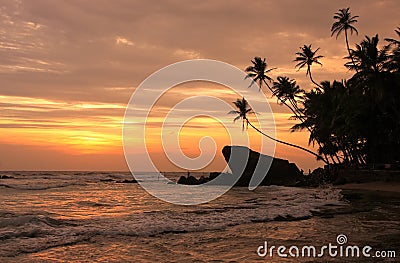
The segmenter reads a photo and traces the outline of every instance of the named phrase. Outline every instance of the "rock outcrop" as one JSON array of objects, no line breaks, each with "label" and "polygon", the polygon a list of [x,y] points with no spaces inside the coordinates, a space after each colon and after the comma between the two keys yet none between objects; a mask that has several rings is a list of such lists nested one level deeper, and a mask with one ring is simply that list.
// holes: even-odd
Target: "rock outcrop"
[{"label": "rock outcrop", "polygon": [[210,173],[210,177],[203,177],[199,179],[192,176],[182,176],[177,183],[180,184],[195,185],[209,182],[216,185],[230,185],[236,180],[235,186],[242,186],[269,185],[292,186],[296,186],[302,181],[303,177],[301,172],[295,164],[283,159],[276,158],[253,151],[246,147],[240,146],[225,146],[222,151],[224,157],[229,166],[232,171],[232,174],[224,173]]},{"label": "rock outcrop", "polygon": [[[302,173],[295,164],[285,160],[266,155],[261,154],[246,147],[240,146],[225,146],[222,151],[223,155],[231,170],[234,176],[241,176],[235,186],[248,186],[253,177],[257,184],[257,180],[261,181],[260,185],[272,185],[291,186],[295,186],[298,182],[302,180]],[[266,176],[264,176],[267,170],[268,171]]]}]

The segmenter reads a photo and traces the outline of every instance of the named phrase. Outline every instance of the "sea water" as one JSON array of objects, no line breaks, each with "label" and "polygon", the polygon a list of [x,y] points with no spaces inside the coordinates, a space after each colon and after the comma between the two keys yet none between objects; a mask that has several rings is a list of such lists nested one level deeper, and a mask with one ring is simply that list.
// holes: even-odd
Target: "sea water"
[{"label": "sea water", "polygon": [[[129,240],[130,246],[134,245],[132,242],[157,244],[161,239],[164,246],[169,239],[162,238],[170,235],[189,238],[193,234],[204,238],[204,233],[212,233],[217,238],[219,232],[239,226],[247,226],[263,222],[270,225],[275,221],[293,221],[310,219],[318,211],[327,207],[345,207],[349,203],[343,199],[340,190],[331,187],[310,189],[302,188],[274,186],[262,186],[251,192],[245,187],[234,188],[216,200],[205,204],[193,206],[180,206],[164,202],[146,193],[139,184],[122,182],[133,179],[130,173],[114,172],[1,172],[0,174],[11,178],[0,180],[0,257],[3,262],[13,262],[16,257],[20,261],[44,261],[59,262],[70,261],[83,262],[88,259],[89,249],[94,254],[101,253],[101,247],[108,246],[108,254],[116,256],[115,261],[133,261],[146,254],[148,258],[157,257],[145,246],[139,254],[126,252],[124,260],[112,252],[113,245],[120,244],[121,240]],[[176,180],[182,174],[178,173],[170,173],[171,180]]]}]

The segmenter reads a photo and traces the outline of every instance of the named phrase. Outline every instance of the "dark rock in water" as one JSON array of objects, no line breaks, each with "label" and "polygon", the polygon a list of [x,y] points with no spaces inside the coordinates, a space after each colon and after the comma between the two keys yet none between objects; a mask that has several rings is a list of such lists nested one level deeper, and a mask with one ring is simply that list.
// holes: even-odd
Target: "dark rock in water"
[{"label": "dark rock in water", "polygon": [[310,216],[296,217],[294,217],[290,215],[284,216],[279,215],[273,219],[275,220],[273,221],[296,221],[305,220],[310,218]]},{"label": "dark rock in water", "polygon": [[[198,179],[192,176],[182,176],[178,179],[177,184],[192,185],[197,185],[201,184],[208,183],[211,185],[230,185],[233,179],[234,181],[236,177],[231,174],[227,173],[211,172],[209,176],[210,177],[206,177],[202,176]],[[215,179],[217,179],[215,181],[211,181]]]},{"label": "dark rock in water", "polygon": [[[246,186],[257,185],[260,181],[260,185],[271,185],[294,186],[298,185],[303,180],[303,175],[295,163],[290,163],[286,160],[276,158],[253,151],[246,147],[240,146],[225,146],[222,151],[225,159],[231,169],[233,174],[225,173],[212,172],[209,177],[201,177],[199,180],[192,176],[181,176],[177,182],[178,184],[195,185],[207,183],[215,185],[231,185],[236,181],[235,186]],[[268,171],[267,176],[264,175]]]},{"label": "dark rock in water", "polygon": [[0,175],[0,179],[12,179],[15,177],[11,176],[5,175]]},{"label": "dark rock in water", "polygon": [[134,179],[130,180],[126,179],[122,181],[116,181],[116,183],[138,183],[137,180]]},{"label": "dark rock in water", "polygon": [[[232,185],[237,180],[234,186],[248,186],[257,185],[260,181],[260,185],[271,185],[296,186],[303,181],[303,175],[294,163],[289,163],[289,161],[276,158],[253,151],[246,147],[240,146],[225,146],[222,152],[226,161],[231,169],[233,174],[225,173],[212,172],[209,177],[201,177],[199,180],[192,176],[181,176],[177,182],[178,184],[195,185],[207,183],[215,185]],[[268,171],[267,176],[264,175]]]},{"label": "dark rock in water", "polygon": [[178,179],[177,184],[187,184],[186,181],[187,183],[187,178],[184,176],[182,176]]},{"label": "dark rock in water", "polygon": [[186,183],[189,185],[195,185],[199,184],[199,181],[193,176],[188,176],[187,179]]},{"label": "dark rock in water", "polygon": [[[249,186],[251,179],[253,184],[255,184],[261,181],[260,185],[270,185],[293,186],[302,179],[302,173],[294,163],[290,163],[289,161],[258,153],[246,147],[240,146],[225,146],[222,151],[223,155],[229,166],[234,176],[241,176],[235,186]],[[268,169],[267,175],[263,178],[263,177]]]},{"label": "dark rock in water", "polygon": [[114,180],[109,178],[105,178],[107,179],[100,179],[101,182],[114,182]]},{"label": "dark rock in water", "polygon": [[[231,185],[236,181],[235,186],[249,186],[252,180],[252,185],[256,185],[261,181],[260,185],[270,185],[293,186],[297,185],[302,179],[302,174],[295,164],[288,161],[261,154],[257,152],[253,151],[246,147],[240,146],[225,146],[222,151],[224,157],[232,171],[233,174],[214,172],[210,173],[209,177],[201,177],[199,180],[192,176],[181,176],[177,182],[177,184],[193,185],[208,183],[215,185]],[[267,176],[264,175],[268,171]]]},{"label": "dark rock in water", "polygon": [[201,176],[199,180],[198,181],[199,184],[201,184],[205,183],[209,181],[209,177],[207,177]]},{"label": "dark rock in water", "polygon": [[[188,177],[182,176],[181,176],[177,182],[178,184],[195,185],[201,184],[203,182],[201,182],[194,177],[189,175]],[[203,180],[205,180],[204,178]]]}]

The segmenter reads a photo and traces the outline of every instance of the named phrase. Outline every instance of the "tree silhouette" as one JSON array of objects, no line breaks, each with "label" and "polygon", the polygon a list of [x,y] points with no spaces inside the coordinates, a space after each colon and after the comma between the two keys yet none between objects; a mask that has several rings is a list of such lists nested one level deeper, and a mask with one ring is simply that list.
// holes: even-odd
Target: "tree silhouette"
[{"label": "tree silhouette", "polygon": [[238,99],[232,103],[236,106],[237,110],[233,110],[228,113],[229,114],[237,114],[239,115],[234,118],[234,122],[239,119],[242,119],[242,130],[243,130],[249,126],[249,125],[255,130],[266,137],[270,139],[279,143],[300,149],[309,153],[317,157],[318,160],[322,160],[326,162],[321,156],[303,147],[293,144],[279,140],[263,132],[252,124],[247,117],[248,114],[255,113],[249,105],[246,99],[243,97],[242,99]]},{"label": "tree silhouette", "polygon": [[378,34],[371,37],[367,36],[352,49],[349,45],[349,35],[358,32],[354,26],[359,16],[352,16],[349,8],[344,8],[335,13],[334,22],[331,28],[331,36],[339,36],[344,32],[347,51],[345,66],[355,73],[348,80],[315,82],[313,78],[311,68],[313,64],[320,64],[319,59],[323,57],[317,54],[319,48],[313,50],[310,44],[302,46],[295,59],[297,69],[307,68],[306,75],[317,88],[307,91],[302,90],[295,80],[280,75],[275,81],[268,75],[273,69],[267,69],[267,64],[264,59],[257,57],[252,60],[252,65],[246,69],[249,78],[258,83],[261,89],[265,85],[278,100],[278,104],[285,105],[294,113],[293,118],[300,121],[292,127],[291,131],[306,129],[310,132],[309,139],[309,144],[318,143],[318,154],[305,148],[278,140],[265,133],[251,123],[247,116],[253,112],[244,98],[233,103],[239,109],[231,112],[239,115],[234,120],[242,119],[242,130],[250,126],[264,136],[277,142],[304,150],[322,160],[327,164],[331,162],[352,166],[360,166],[364,168],[366,164],[392,164],[399,166],[400,160],[400,26],[394,31],[399,38],[386,38],[386,45],[380,46]]},{"label": "tree silhouette", "polygon": [[[287,99],[295,110],[295,118],[301,121],[302,124],[306,121],[302,108],[301,110],[298,105],[298,100],[303,101],[304,97],[304,91],[297,85],[295,80],[291,80],[287,77],[283,77],[279,76],[275,82],[273,87],[274,89],[274,95],[281,99],[285,104],[286,106],[291,107],[286,103]],[[315,141],[321,149],[323,146],[317,137]],[[306,126],[304,127],[311,133],[313,134],[312,127]],[[322,153],[326,162],[329,162],[327,157],[325,153]]]},{"label": "tree silhouette", "polygon": [[278,103],[283,103],[286,105],[290,108],[289,104],[288,106],[286,102],[287,100],[296,113],[296,117],[301,119],[301,113],[299,109],[297,101],[298,99],[302,99],[302,94],[305,92],[297,85],[295,80],[291,80],[287,77],[283,76],[278,76],[276,81],[273,82],[273,90],[274,88],[273,95],[278,98]]},{"label": "tree silhouette", "polygon": [[377,36],[367,37],[349,51],[354,61],[349,61],[344,65],[352,70],[356,71],[352,77],[344,81],[322,81],[319,91],[312,90],[304,93],[300,110],[303,114],[301,122],[292,127],[292,131],[300,130],[307,128],[310,132],[309,143],[320,142],[318,153],[329,157],[333,162],[356,166],[372,163],[397,163],[400,159],[400,105],[399,45],[396,39],[388,39],[389,45],[379,48],[379,37]]},{"label": "tree silhouette", "polygon": [[317,87],[322,88],[319,84],[315,82],[312,76],[311,69],[312,64],[316,63],[322,66],[322,64],[317,60],[319,59],[323,57],[324,56],[319,55],[317,56],[316,54],[320,48],[318,48],[314,51],[312,50],[311,45],[305,45],[302,47],[300,47],[301,51],[296,53],[297,57],[295,58],[294,62],[298,62],[295,67],[298,67],[298,71],[299,70],[304,67],[307,66],[306,76],[309,76],[312,83],[314,83]]},{"label": "tree silhouette", "polygon": [[[252,78],[253,82],[258,82],[260,90],[265,84],[272,93],[272,95],[277,97],[278,104],[282,104],[288,107],[294,115],[293,114],[293,118],[300,120],[302,122],[304,121],[304,117],[300,109],[299,110],[297,99],[301,98],[300,94],[303,92],[293,79],[292,81],[287,77],[278,76],[277,81],[273,81],[274,80],[266,74],[274,69],[267,70],[267,63],[265,62],[266,58],[262,59],[260,57],[256,57],[251,61],[253,65],[246,68],[246,71],[248,74],[246,78]],[[324,162],[329,163],[327,156],[324,154]],[[272,88],[267,82],[273,82]],[[306,128],[312,133],[311,127]],[[321,147],[323,146],[317,141],[318,145]]]},{"label": "tree silhouette", "polygon": [[[392,72],[400,72],[400,40],[398,40],[390,38],[385,38],[385,41],[389,42],[389,45],[387,46],[387,50],[392,51],[391,53],[389,52],[388,56],[388,60],[385,65],[386,69]],[[395,31],[398,37],[400,38],[400,27],[398,27]]]},{"label": "tree silhouette", "polygon": [[[385,38],[385,41],[387,41],[392,44],[397,45],[397,46],[400,45],[400,41],[395,39],[389,38]],[[400,27],[398,27],[395,31],[398,36],[400,37]]]},{"label": "tree silhouette", "polygon": [[[245,77],[248,78],[252,78],[253,82],[251,83],[257,82],[259,86],[259,91],[262,90],[262,89],[265,84],[270,91],[271,91],[272,95],[276,96],[278,100],[278,103],[281,103],[287,106],[292,112],[296,118],[300,118],[300,112],[294,107],[286,103],[286,99],[280,96],[277,96],[276,91],[275,83],[272,78],[266,74],[277,68],[268,69],[267,71],[267,67],[266,58],[262,59],[259,57],[255,57],[253,61],[252,59],[251,61],[253,65],[249,66],[244,70],[249,74]],[[272,87],[267,83],[269,82],[273,82],[274,87]]]},{"label": "tree silhouette", "polygon": [[354,31],[358,36],[358,32],[357,29],[352,25],[355,24],[358,20],[356,19],[360,16],[351,16],[351,13],[349,12],[349,8],[343,8],[336,12],[333,18],[337,20],[338,21],[334,22],[331,28],[331,36],[335,35],[336,33],[336,40],[343,31],[345,34],[345,40],[348,53],[354,65],[354,63],[353,58],[352,58],[349,46],[348,39],[348,33],[349,29],[352,35]]},{"label": "tree silhouette", "polygon": [[271,88],[268,83],[273,81],[273,79],[267,75],[269,73],[276,68],[267,69],[267,67],[266,58],[262,59],[260,58],[262,57],[255,57],[253,61],[252,59],[251,61],[253,65],[247,67],[245,70],[247,74],[246,78],[252,78],[254,84],[254,82],[258,83],[260,90],[264,83],[267,86],[271,92],[273,92]]},{"label": "tree silhouette", "polygon": [[235,122],[240,119],[242,119],[242,130],[243,132],[245,128],[245,124],[247,128],[248,122],[247,115],[250,114],[254,114],[254,112],[250,106],[249,106],[247,101],[243,96],[242,100],[238,99],[236,100],[238,101],[233,102],[237,109],[238,110],[233,110],[228,113],[229,114],[238,114],[238,116],[234,118],[234,122]]},{"label": "tree silhouette", "polygon": [[354,63],[346,63],[345,66],[352,70],[355,70],[361,74],[358,75],[366,75],[370,73],[376,73],[384,71],[384,66],[388,58],[386,53],[387,53],[386,47],[385,49],[379,51],[378,47],[379,39],[378,35],[374,35],[376,36],[370,37],[366,36],[364,40],[360,44],[356,44],[356,48],[351,50],[350,51],[353,58]]}]

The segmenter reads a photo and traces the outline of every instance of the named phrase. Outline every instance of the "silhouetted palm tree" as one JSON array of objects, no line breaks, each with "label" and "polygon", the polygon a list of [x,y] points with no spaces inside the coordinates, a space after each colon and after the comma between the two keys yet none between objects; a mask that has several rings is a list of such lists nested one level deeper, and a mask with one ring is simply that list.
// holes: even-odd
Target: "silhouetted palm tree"
[{"label": "silhouetted palm tree", "polygon": [[300,47],[301,51],[296,53],[297,56],[294,61],[299,63],[294,67],[298,67],[298,71],[299,70],[304,67],[307,66],[307,68],[306,75],[310,77],[311,82],[318,86],[316,87],[322,88],[319,84],[314,81],[311,72],[311,65],[314,63],[318,64],[322,66],[322,64],[317,60],[324,57],[320,55],[316,56],[316,54],[320,48],[318,48],[314,51],[312,51],[311,47],[311,43],[309,46],[305,45],[302,47]]},{"label": "silhouetted palm tree", "polygon": [[[400,41],[395,39],[389,38],[385,38],[385,41],[389,42],[389,46],[387,46],[387,50],[391,50],[392,52],[388,54],[388,60],[385,66],[386,69],[393,72],[399,72],[400,70]],[[398,27],[395,31],[397,34],[400,39],[400,27]]]},{"label": "silhouetted palm tree", "polygon": [[356,48],[351,50],[351,55],[354,59],[354,63],[347,63],[344,65],[350,69],[357,70],[360,74],[365,76],[369,73],[375,73],[382,72],[385,64],[388,58],[386,49],[380,50],[378,48],[379,39],[378,35],[374,35],[376,36],[370,37],[366,36],[366,37],[361,43],[356,45]]},{"label": "silhouetted palm tree", "polygon": [[339,12],[336,12],[333,18],[337,20],[338,21],[334,22],[331,28],[331,35],[332,37],[335,33],[336,35],[336,40],[340,34],[344,31],[345,35],[345,40],[348,53],[350,57],[354,64],[353,58],[352,58],[349,46],[348,39],[348,30],[350,30],[350,34],[354,33],[355,31],[358,36],[358,32],[357,29],[352,25],[358,21],[357,18],[360,16],[351,16],[351,13],[349,12],[349,8],[344,8],[339,10]]},{"label": "silhouetted palm tree", "polygon": [[[390,38],[385,38],[385,40],[395,45],[400,45],[400,41],[396,39]],[[396,32],[397,36],[399,36],[400,38],[400,27],[396,27],[398,28],[393,31]]]},{"label": "silhouetted palm tree", "polygon": [[342,101],[342,94],[345,93],[345,88],[342,83],[336,81],[331,85],[329,81],[325,81],[321,83],[322,88],[320,92],[312,91],[305,93],[304,98],[304,107],[303,111],[304,115],[304,122],[297,124],[292,127],[292,131],[302,130],[306,128],[310,131],[309,144],[318,142],[319,148],[318,153],[321,154],[327,158],[330,157],[333,163],[340,162],[341,157],[337,154],[339,150],[341,150],[338,139],[338,133],[336,133],[336,128],[344,126],[337,125],[336,115],[341,109],[339,105]]},{"label": "silhouetted palm tree", "polygon": [[286,104],[286,100],[290,102],[291,106],[294,110],[296,115],[296,117],[300,117],[301,113],[299,109],[297,104],[297,100],[302,98],[302,96],[301,95],[305,92],[297,85],[295,80],[290,80],[288,77],[284,76],[278,76],[276,81],[273,82],[273,88],[274,90],[273,95],[274,95],[278,98],[279,98],[281,103],[285,103],[290,109],[290,106]]},{"label": "silhouetted palm tree", "polygon": [[[266,85],[268,89],[272,92],[273,95],[277,95],[275,94],[276,90],[275,87],[271,87],[268,83],[269,82],[273,82],[273,79],[266,74],[277,68],[268,69],[267,71],[267,67],[266,58],[262,59],[259,57],[255,57],[253,61],[252,59],[251,61],[253,65],[247,67],[245,70],[248,74],[245,78],[252,78],[253,82],[251,83],[258,82],[259,88],[261,90],[263,85]],[[297,118],[299,114],[299,113],[296,109],[287,104],[284,99],[279,96],[277,96],[278,102],[284,104],[294,113]]]},{"label": "silhouetted palm tree", "polygon": [[236,100],[238,101],[233,102],[237,109],[238,110],[233,110],[228,113],[229,114],[238,114],[238,116],[234,118],[234,122],[235,122],[239,119],[242,119],[242,132],[245,128],[245,124],[248,125],[247,115],[250,114],[254,114],[254,112],[250,106],[249,106],[247,101],[243,96],[242,100],[238,99]]},{"label": "silhouetted palm tree", "polygon": [[[292,112],[295,114],[295,118],[301,121],[302,125],[305,121],[305,116],[302,110],[298,106],[298,99],[302,100],[304,95],[304,91],[297,85],[295,80],[291,80],[287,77],[278,76],[277,81],[274,82],[274,95],[280,98],[281,102],[291,109],[293,108]],[[316,138],[315,142],[316,141],[320,148],[323,148],[323,146]],[[310,133],[313,132],[311,127],[305,126]],[[326,161],[328,162],[328,159],[325,153],[322,153]],[[285,102],[289,100],[291,107]]]},{"label": "silhouetted palm tree", "polygon": [[326,162],[321,156],[303,147],[293,144],[282,141],[272,137],[269,135],[261,131],[261,130],[256,127],[248,120],[247,115],[254,112],[244,97],[241,99],[237,99],[237,101],[233,102],[237,109],[238,110],[233,110],[228,113],[229,114],[238,114],[238,116],[234,118],[234,122],[235,121],[239,119],[242,119],[242,130],[244,130],[246,123],[246,127],[249,125],[255,130],[261,134],[272,140],[282,144],[297,148],[307,152],[317,157],[318,160],[322,160]]},{"label": "silhouetted palm tree", "polygon": [[262,59],[259,57],[255,57],[253,61],[252,59],[251,61],[253,65],[246,68],[245,70],[247,74],[248,74],[246,78],[252,78],[254,82],[258,82],[259,88],[260,90],[264,83],[270,90],[272,93],[272,90],[268,83],[273,81],[272,78],[267,75],[269,73],[276,68],[267,69],[267,67],[266,58]]},{"label": "silhouetted palm tree", "polygon": [[[264,85],[266,85],[273,95],[277,97],[279,103],[281,103],[285,105],[291,110],[294,115],[293,117],[298,119],[303,122],[304,120],[303,115],[301,111],[297,105],[297,98],[301,98],[300,94],[304,91],[294,82],[289,80],[289,78],[279,76],[276,82],[273,82],[273,88],[267,83],[272,81],[272,78],[267,75],[272,69],[267,70],[267,63],[265,62],[266,58],[262,59],[260,57],[256,57],[251,61],[253,65],[246,68],[247,76],[253,78],[253,82],[258,82],[260,89]],[[324,162],[329,163],[327,158],[324,154]],[[320,64],[317,60],[323,56],[318,56],[314,59]],[[306,128],[311,132],[310,126]],[[319,142],[317,142],[320,147],[322,147]],[[312,79],[311,72],[310,73],[310,78]],[[307,48],[311,49],[311,45]],[[288,105],[287,100],[290,100]],[[312,80],[315,84],[317,84]],[[320,156],[317,158],[321,158]]]},{"label": "silhouetted palm tree", "polygon": [[[391,43],[392,44],[396,45],[400,45],[400,41],[395,39],[389,38],[385,38],[385,41],[387,41]],[[400,27],[396,28],[398,29],[395,29],[396,34],[400,37]]]}]

